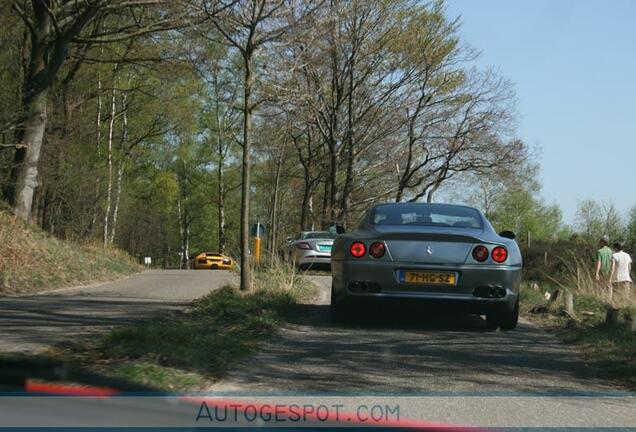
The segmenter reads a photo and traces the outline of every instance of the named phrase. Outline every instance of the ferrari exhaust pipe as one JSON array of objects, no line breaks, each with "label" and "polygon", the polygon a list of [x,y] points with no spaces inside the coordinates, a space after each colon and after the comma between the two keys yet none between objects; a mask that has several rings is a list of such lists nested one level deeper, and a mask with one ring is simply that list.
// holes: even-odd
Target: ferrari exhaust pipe
[{"label": "ferrari exhaust pipe", "polygon": [[501,298],[505,297],[506,293],[506,289],[502,287],[498,286],[480,286],[473,291],[473,295],[477,297],[486,298]]}]

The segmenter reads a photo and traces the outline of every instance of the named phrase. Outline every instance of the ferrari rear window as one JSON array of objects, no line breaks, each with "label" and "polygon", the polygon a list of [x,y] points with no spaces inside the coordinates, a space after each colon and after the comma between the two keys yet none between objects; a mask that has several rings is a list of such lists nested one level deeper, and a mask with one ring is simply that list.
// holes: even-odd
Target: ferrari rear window
[{"label": "ferrari rear window", "polygon": [[396,204],[394,205],[388,204],[376,207],[373,211],[371,217],[371,223],[375,225],[406,225],[429,226],[451,227],[458,228],[482,228],[481,218],[478,212],[472,208],[457,206],[434,204],[414,204],[404,205]]}]

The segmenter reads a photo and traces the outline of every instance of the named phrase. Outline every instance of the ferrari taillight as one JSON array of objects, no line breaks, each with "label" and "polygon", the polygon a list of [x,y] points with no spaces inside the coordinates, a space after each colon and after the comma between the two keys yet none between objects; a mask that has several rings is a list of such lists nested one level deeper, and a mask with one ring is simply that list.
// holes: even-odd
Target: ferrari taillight
[{"label": "ferrari taillight", "polygon": [[501,246],[497,246],[492,250],[491,254],[492,260],[496,262],[497,263],[503,263],[507,258],[508,253],[507,252],[506,248],[505,248]]},{"label": "ferrari taillight", "polygon": [[366,251],[366,247],[364,243],[360,242],[355,242],[351,244],[350,249],[350,254],[354,257],[358,258],[363,257]]},{"label": "ferrari taillight", "polygon": [[478,245],[480,246],[476,246],[473,250],[472,255],[475,260],[479,262],[483,262],[487,260],[489,255],[488,249],[484,246],[482,245]]},{"label": "ferrari taillight", "polygon": [[384,243],[380,242],[375,242],[370,245],[369,250],[369,255],[377,259],[381,258],[385,253],[386,248],[385,247]]}]

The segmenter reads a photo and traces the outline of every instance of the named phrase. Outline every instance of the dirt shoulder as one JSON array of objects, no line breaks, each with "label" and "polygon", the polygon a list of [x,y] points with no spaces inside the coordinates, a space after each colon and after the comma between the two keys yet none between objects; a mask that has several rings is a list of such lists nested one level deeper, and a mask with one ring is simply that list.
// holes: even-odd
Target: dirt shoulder
[{"label": "dirt shoulder", "polygon": [[0,210],[0,295],[20,295],[37,293],[59,288],[93,284],[117,279],[144,270],[131,256],[118,249],[95,244],[82,244],[58,239]]}]

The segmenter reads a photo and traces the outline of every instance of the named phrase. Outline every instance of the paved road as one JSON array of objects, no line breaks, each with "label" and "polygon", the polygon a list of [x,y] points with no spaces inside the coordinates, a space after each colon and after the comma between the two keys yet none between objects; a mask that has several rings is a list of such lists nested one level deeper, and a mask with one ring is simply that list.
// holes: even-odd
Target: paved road
[{"label": "paved road", "polygon": [[423,317],[415,313],[402,314],[381,309],[376,311],[377,316],[359,325],[342,326],[331,324],[328,315],[330,276],[310,276],[320,287],[317,295],[304,306],[304,311],[271,342],[264,345],[258,354],[233,370],[226,379],[214,385],[210,390],[257,394],[275,392],[279,395],[322,395],[344,392],[350,395],[384,394],[378,401],[397,401],[406,409],[403,414],[412,418],[443,422],[489,426],[636,426],[636,393],[626,393],[599,378],[597,371],[585,363],[575,350],[563,344],[553,336],[523,320],[514,332],[497,332],[486,329],[484,320],[478,317]]},{"label": "paved road", "polygon": [[227,271],[151,270],[117,281],[94,286],[65,289],[38,295],[21,297],[5,297],[0,300],[0,351],[5,353],[10,352],[34,353],[68,340],[139,319],[167,313],[184,308],[189,302],[232,281],[235,275]]},{"label": "paved road", "polygon": [[318,294],[304,308],[304,313],[273,342],[264,346],[255,359],[251,359],[245,369],[237,369],[221,386],[234,386],[240,389],[272,389],[286,391],[367,391],[400,392],[425,391],[521,391],[611,389],[597,377],[594,370],[586,364],[574,350],[564,345],[554,337],[523,320],[515,331],[496,332],[486,328],[484,320],[476,316],[440,317],[424,317],[411,314],[400,315],[388,310],[379,310],[375,312],[387,315],[369,319],[358,325],[332,325],[328,315],[330,276],[310,276],[320,287]]}]

